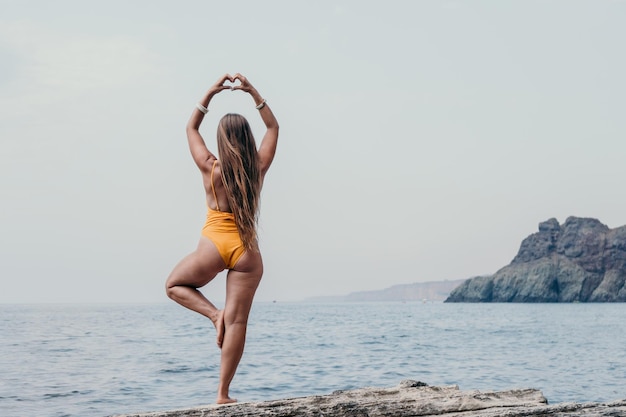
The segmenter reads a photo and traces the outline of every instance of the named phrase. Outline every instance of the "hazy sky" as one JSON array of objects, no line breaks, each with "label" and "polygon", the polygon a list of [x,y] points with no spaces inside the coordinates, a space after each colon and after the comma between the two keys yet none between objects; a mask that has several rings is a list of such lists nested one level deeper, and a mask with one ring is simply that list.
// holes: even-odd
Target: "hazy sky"
[{"label": "hazy sky", "polygon": [[[257,300],[299,300],[309,297],[383,288],[400,283],[466,278],[493,272],[512,261],[523,238],[537,230],[538,223],[555,216],[562,223],[569,216],[596,217],[611,228],[626,224],[626,54],[626,1],[292,1],[213,2],[209,1],[0,1],[0,244],[1,302],[165,302],[164,281],[175,264],[196,246],[206,211],[200,175],[188,152],[184,128],[197,100],[221,74],[242,72],[271,104],[281,126],[279,148],[263,190],[260,232],[266,270]],[[217,120],[226,112],[239,112],[249,118],[259,140],[264,130],[251,98],[240,92],[225,92],[215,98],[201,130],[214,152]],[[220,277],[206,288],[207,296],[222,302],[224,279]]]}]

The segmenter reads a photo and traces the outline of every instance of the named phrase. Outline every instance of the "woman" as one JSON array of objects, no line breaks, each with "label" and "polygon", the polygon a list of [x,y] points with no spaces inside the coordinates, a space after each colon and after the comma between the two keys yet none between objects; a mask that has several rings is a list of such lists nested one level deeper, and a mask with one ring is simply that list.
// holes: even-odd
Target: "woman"
[{"label": "woman", "polygon": [[[208,209],[207,219],[197,249],[178,264],[167,279],[166,288],[167,295],[179,304],[203,315],[212,321],[217,331],[217,344],[221,349],[220,377],[216,403],[221,404],[237,402],[229,397],[229,387],[243,353],[248,319],[254,295],[263,274],[263,264],[257,241],[256,228],[260,192],[264,178],[275,155],[279,126],[267,103],[245,77],[240,74],[232,76],[226,74],[219,79],[205,94],[194,110],[186,128],[188,142],[192,156],[202,174]],[[208,150],[199,131],[200,125],[214,96],[225,89],[240,90],[250,94],[267,129],[258,150],[248,122],[243,116],[236,114],[227,114],[220,120],[217,133],[217,141],[220,160]],[[225,309],[220,310],[198,290],[212,280],[217,274],[227,268]],[[226,82],[235,83],[229,87]]]}]

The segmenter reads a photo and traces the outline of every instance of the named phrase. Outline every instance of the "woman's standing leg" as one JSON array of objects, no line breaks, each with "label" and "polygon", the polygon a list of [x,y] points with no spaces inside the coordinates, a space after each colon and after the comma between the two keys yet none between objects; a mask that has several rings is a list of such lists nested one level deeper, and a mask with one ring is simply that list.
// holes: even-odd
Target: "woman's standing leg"
[{"label": "woman's standing leg", "polygon": [[258,251],[249,251],[244,254],[235,267],[228,272],[227,280],[226,299],[223,317],[225,329],[222,346],[220,374],[220,382],[218,387],[217,404],[223,404],[237,401],[229,397],[229,388],[243,354],[245,342],[248,319],[255,293],[263,273],[262,257]]}]

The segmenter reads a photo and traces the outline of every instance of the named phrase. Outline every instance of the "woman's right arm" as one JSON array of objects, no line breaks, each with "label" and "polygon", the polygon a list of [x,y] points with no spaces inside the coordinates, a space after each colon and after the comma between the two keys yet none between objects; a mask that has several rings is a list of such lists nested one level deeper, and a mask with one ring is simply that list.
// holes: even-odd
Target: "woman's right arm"
[{"label": "woman's right arm", "polygon": [[205,115],[205,110],[207,110],[210,102],[214,95],[225,89],[230,89],[230,86],[224,86],[224,82],[229,81],[233,82],[233,77],[227,74],[219,79],[205,94],[194,109],[186,127],[186,131],[190,150],[194,161],[201,171],[206,171],[210,169],[210,165],[207,162],[216,158],[214,154],[209,151],[199,131],[200,125]]},{"label": "woman's right arm", "polygon": [[242,90],[250,94],[258,108],[260,105],[259,113],[267,129],[259,147],[258,153],[261,173],[264,176],[273,161],[277,146],[279,127],[277,120],[267,103],[258,92],[243,75],[237,73],[232,79],[240,81],[240,85],[235,86],[234,89]]}]

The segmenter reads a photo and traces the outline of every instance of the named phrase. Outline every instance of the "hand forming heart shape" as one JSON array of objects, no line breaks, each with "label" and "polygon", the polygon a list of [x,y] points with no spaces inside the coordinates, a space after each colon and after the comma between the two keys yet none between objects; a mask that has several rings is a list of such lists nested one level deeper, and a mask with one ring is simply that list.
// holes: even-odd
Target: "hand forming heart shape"
[{"label": "hand forming heart shape", "polygon": [[223,85],[230,88],[231,90],[235,88],[233,87],[237,87],[241,85],[241,81],[239,79],[235,79],[233,80],[226,80]]},{"label": "hand forming heart shape", "polygon": [[217,92],[222,91],[228,89],[232,91],[239,90],[250,93],[252,87],[246,77],[238,73],[234,75],[227,74],[223,75],[214,86]]},{"label": "hand forming heart shape", "polygon": [[239,87],[243,84],[238,74],[234,76],[228,74],[227,77],[222,85],[234,91],[235,87]]}]

